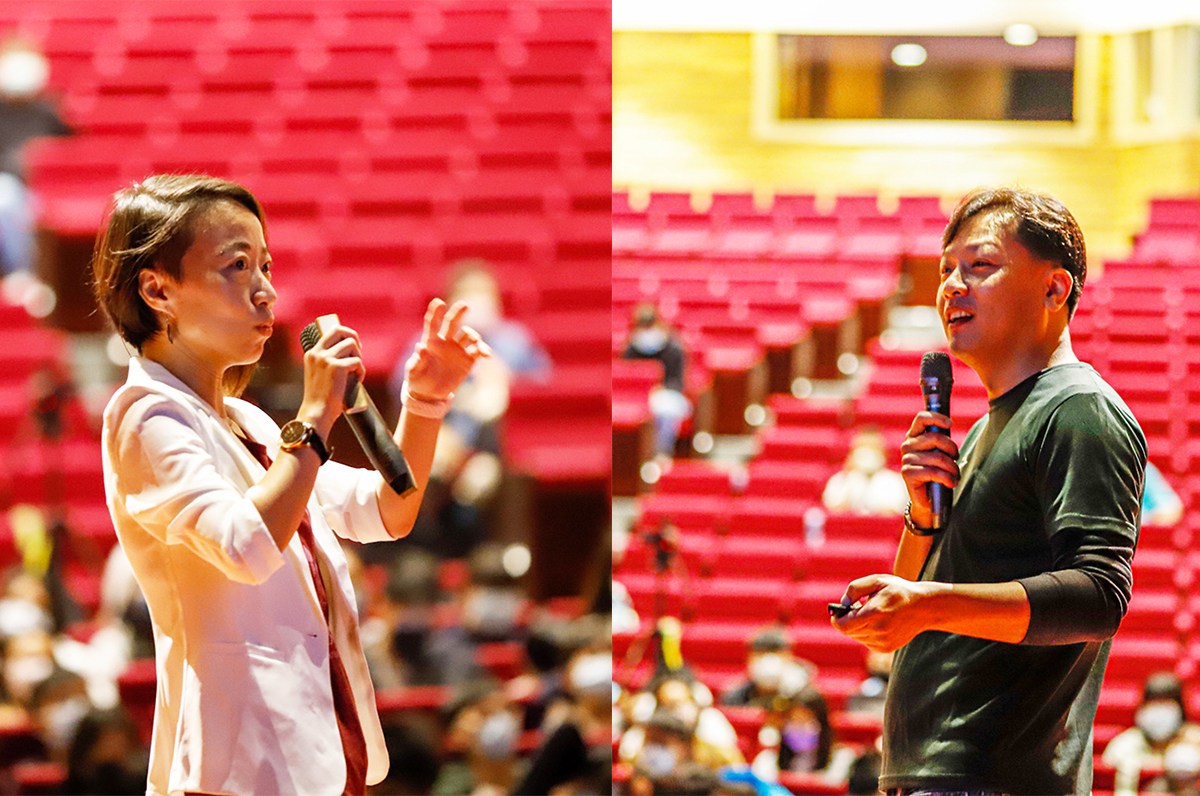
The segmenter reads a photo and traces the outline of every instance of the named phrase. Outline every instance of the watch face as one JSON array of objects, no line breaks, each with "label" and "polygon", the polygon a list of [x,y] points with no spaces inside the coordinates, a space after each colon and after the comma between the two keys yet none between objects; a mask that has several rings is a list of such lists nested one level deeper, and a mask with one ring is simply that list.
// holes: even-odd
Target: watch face
[{"label": "watch face", "polygon": [[308,429],[303,422],[293,420],[285,424],[281,430],[281,443],[285,446],[294,446],[301,443],[308,434]]}]

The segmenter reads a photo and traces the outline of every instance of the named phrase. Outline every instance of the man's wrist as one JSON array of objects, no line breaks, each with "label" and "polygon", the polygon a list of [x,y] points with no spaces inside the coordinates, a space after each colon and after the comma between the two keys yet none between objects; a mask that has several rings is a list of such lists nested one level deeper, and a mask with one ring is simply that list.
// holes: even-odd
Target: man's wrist
[{"label": "man's wrist", "polygon": [[[940,530],[917,522],[912,515],[913,504],[910,502],[906,508],[903,515],[906,531],[918,537],[927,537],[935,535]],[[930,517],[930,523],[933,517]]]}]

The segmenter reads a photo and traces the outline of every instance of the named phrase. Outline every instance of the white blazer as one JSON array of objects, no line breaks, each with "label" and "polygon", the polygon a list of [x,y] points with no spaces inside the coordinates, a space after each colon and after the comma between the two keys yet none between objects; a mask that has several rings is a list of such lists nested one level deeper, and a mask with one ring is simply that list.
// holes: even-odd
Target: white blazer
[{"label": "white blazer", "polygon": [[[323,618],[299,535],[281,553],[245,490],[262,479],[265,470],[210,406],[159,364],[139,357],[130,362],[128,380],[110,400],[104,415],[103,446],[107,503],[119,538],[147,600],[154,628],[158,685],[147,794],[169,796],[191,791],[249,796],[338,796],[345,786],[346,767],[333,705],[328,646],[331,631],[351,684],[368,749],[367,783],[379,782],[388,770],[388,760],[361,641],[353,588],[337,536],[362,542],[390,540],[380,516],[376,496],[377,474],[331,462],[321,466],[308,508],[329,602],[330,622]],[[225,399],[227,412],[249,437],[265,445],[272,459],[278,454],[279,428],[265,413],[246,401]]]}]

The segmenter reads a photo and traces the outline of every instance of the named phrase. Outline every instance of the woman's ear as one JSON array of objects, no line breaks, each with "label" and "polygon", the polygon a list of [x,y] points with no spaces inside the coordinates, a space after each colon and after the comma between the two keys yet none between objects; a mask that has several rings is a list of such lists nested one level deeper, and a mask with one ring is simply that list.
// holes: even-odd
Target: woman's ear
[{"label": "woman's ear", "polygon": [[146,268],[138,273],[139,287],[139,294],[148,306],[157,313],[169,313],[170,294],[173,280],[162,271],[156,268]]}]

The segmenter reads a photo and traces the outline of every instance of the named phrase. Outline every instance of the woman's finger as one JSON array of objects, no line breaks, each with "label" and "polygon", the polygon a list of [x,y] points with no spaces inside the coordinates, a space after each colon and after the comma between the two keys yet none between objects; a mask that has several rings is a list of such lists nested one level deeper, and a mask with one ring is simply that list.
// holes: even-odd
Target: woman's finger
[{"label": "woman's finger", "polygon": [[432,338],[436,330],[441,329],[443,318],[445,317],[447,306],[444,301],[439,298],[435,298],[430,301],[424,317],[424,322],[423,339],[428,340]]},{"label": "woman's finger", "polygon": [[463,318],[468,308],[465,302],[459,301],[452,305],[446,314],[441,331],[440,336],[448,340],[456,340],[461,328]]}]

